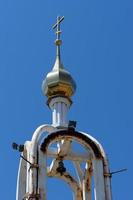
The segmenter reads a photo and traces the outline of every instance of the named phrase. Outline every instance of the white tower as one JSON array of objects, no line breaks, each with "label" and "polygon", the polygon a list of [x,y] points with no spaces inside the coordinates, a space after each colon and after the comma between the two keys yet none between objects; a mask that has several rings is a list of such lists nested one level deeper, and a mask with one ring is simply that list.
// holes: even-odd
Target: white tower
[{"label": "white tower", "polygon": [[[111,200],[111,193],[110,174],[107,159],[104,151],[100,143],[90,135],[76,130],[76,125],[74,121],[67,121],[67,113],[72,103],[71,98],[76,89],[76,85],[69,72],[65,70],[61,62],[60,48],[61,44],[60,36],[61,32],[60,25],[64,18],[57,17],[57,23],[52,27],[57,29],[56,33],[57,37],[55,42],[57,49],[56,56],[56,60],[52,71],[48,74],[43,82],[42,87],[43,92],[48,98],[48,105],[52,111],[52,125],[45,124],[37,128],[33,134],[31,141],[26,141],[23,147],[21,146],[20,150],[22,151],[18,175],[17,188],[16,200],[47,200],[47,194],[46,187],[47,181],[47,177],[57,177],[68,183],[72,190],[73,194],[73,199],[78,200]],[[69,172],[68,168],[65,164],[65,159],[72,163],[75,169],[77,176]],[[49,158],[53,159],[50,165],[48,165],[47,160]]]}]

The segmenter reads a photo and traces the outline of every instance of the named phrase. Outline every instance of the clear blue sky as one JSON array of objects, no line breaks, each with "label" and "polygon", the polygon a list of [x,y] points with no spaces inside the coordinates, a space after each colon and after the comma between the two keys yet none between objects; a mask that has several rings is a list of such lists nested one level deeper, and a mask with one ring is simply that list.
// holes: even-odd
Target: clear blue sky
[{"label": "clear blue sky", "polygon": [[[69,118],[78,122],[77,129],[90,133],[100,141],[104,147],[109,157],[111,172],[123,168],[128,168],[128,171],[120,174],[114,175],[112,179],[113,200],[127,200],[132,198],[133,160],[132,152],[133,140],[133,46],[133,2],[130,0],[114,0],[110,1],[104,0],[77,0],[73,1],[49,0],[1,0],[0,3],[0,103],[0,125],[1,129],[0,138],[0,180],[1,199],[10,200],[15,200],[16,181],[19,159],[19,154],[13,151],[11,147],[12,142],[24,143],[26,140],[30,140],[33,132],[39,125],[51,122],[51,113],[45,103],[47,99],[42,95],[41,88],[41,84],[44,77],[52,68],[55,58],[55,51],[54,42],[55,36],[51,28],[55,21],[57,15],[65,15],[65,20],[62,25],[63,34],[62,36],[63,40],[62,57],[64,65],[71,72],[77,83],[77,90],[73,99],[74,103],[69,114]],[[56,191],[61,191],[55,180],[50,184],[54,184],[55,189],[50,195],[50,199],[72,199],[66,195],[67,191],[62,192],[55,198]]]}]

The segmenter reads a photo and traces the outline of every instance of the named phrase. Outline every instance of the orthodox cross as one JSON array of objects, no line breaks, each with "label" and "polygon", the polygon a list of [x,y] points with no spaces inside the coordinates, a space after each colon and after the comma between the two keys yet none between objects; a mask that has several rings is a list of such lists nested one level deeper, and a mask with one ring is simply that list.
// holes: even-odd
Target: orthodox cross
[{"label": "orthodox cross", "polygon": [[60,24],[64,19],[64,15],[63,17],[59,17],[58,15],[57,20],[57,21],[55,25],[54,24],[52,28],[55,29],[56,28],[57,41],[58,40],[60,39],[61,30],[60,29]]}]

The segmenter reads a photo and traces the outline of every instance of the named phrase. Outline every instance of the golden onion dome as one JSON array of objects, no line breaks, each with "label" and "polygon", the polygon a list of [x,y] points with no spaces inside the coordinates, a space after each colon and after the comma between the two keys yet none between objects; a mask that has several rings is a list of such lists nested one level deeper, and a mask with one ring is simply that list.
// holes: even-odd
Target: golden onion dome
[{"label": "golden onion dome", "polygon": [[57,46],[57,50],[55,63],[53,68],[51,72],[48,73],[42,84],[42,90],[44,94],[48,97],[48,100],[54,97],[59,96],[63,96],[69,99],[74,93],[76,89],[76,84],[70,73],[66,70],[65,70],[63,65],[61,61],[60,50],[61,41],[59,37],[61,32],[59,28],[60,28],[59,26],[60,22],[65,18],[59,18],[58,16],[57,21],[57,22],[54,26],[54,28],[57,27],[57,33],[56,31],[57,37],[57,38],[55,42],[56,46]]}]

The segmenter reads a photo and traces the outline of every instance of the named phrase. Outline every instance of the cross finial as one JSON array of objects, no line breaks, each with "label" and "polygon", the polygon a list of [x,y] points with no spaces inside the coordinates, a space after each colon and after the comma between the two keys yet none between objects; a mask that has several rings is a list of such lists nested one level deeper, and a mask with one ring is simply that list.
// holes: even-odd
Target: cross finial
[{"label": "cross finial", "polygon": [[55,42],[57,46],[60,46],[61,44],[60,36],[61,32],[60,28],[60,24],[64,19],[64,15],[63,17],[59,17],[58,15],[57,20],[56,24],[51,28],[55,29],[56,27],[56,33],[57,37]]}]

